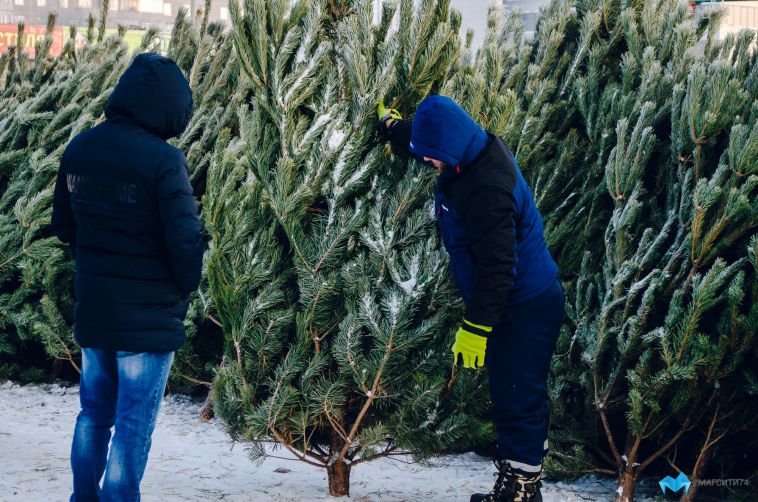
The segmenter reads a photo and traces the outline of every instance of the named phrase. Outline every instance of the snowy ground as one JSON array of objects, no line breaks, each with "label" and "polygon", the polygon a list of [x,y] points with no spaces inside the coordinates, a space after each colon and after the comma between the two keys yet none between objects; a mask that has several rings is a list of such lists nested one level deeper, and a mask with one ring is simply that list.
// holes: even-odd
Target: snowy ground
[{"label": "snowy ground", "polygon": [[[142,487],[143,501],[259,501],[270,500],[298,502],[336,500],[328,496],[325,472],[294,460],[269,458],[261,465],[252,464],[242,444],[232,444],[218,422],[205,423],[198,419],[199,403],[183,395],[172,395],[164,400],[153,439],[153,445]],[[7,382],[0,386],[0,500],[32,502],[66,500],[71,489],[68,456],[73,426],[78,407],[78,387],[64,387],[57,385],[21,386]],[[357,466],[351,476],[351,500],[356,501],[467,501],[471,492],[488,490],[494,481],[492,465],[489,460],[472,454],[440,458],[430,464],[413,464],[404,459],[374,461]],[[543,489],[546,502],[569,501],[608,501],[613,499],[615,483],[590,477],[574,484],[548,482]],[[273,455],[289,456],[278,449]]]}]

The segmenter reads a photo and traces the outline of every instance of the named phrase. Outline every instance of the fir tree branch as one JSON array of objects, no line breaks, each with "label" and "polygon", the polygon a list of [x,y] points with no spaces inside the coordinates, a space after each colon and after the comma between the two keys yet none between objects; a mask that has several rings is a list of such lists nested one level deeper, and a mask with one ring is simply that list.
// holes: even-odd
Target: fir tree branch
[{"label": "fir tree branch", "polygon": [[208,313],[204,313],[205,317],[218,327],[223,329],[223,325],[210,314]]},{"label": "fir tree branch", "polygon": [[359,464],[377,459],[383,457],[388,457],[394,455],[407,455],[409,452],[400,452],[392,453],[399,449],[399,446],[395,445],[379,453],[368,456],[351,462],[350,465],[351,468]]},{"label": "fir tree branch", "polygon": [[201,380],[184,374],[180,372],[177,372],[178,376],[179,376],[193,383],[198,385],[202,385],[208,387],[212,387],[212,383],[210,382]]},{"label": "fir tree branch", "polygon": [[73,358],[69,352],[67,350],[67,357],[62,359],[68,361],[79,374],[81,374],[81,370],[80,368],[73,359]]},{"label": "fir tree branch", "polygon": [[[316,353],[320,353],[320,343],[323,339],[323,336],[319,338],[318,331],[313,328],[312,323],[316,308],[322,292],[325,288],[325,284],[321,284],[318,289],[314,297],[311,308],[308,315],[308,320],[309,332],[312,340],[314,341]],[[315,270],[314,273],[315,276]]]},{"label": "fir tree branch", "polygon": [[600,415],[607,441],[609,445],[618,469],[621,469],[622,465],[622,458],[615,444],[615,439],[609,424],[604,404],[598,401],[596,395],[596,408]]},{"label": "fir tree branch", "polygon": [[321,455],[320,456],[309,451],[313,435],[316,433],[317,427],[312,427],[310,433],[306,436],[307,426],[303,425],[303,446],[302,451],[307,452],[312,456],[316,458],[323,459],[324,463],[328,455],[324,454],[317,444],[313,445]]},{"label": "fir tree branch", "polygon": [[377,395],[377,391],[386,365],[393,350],[393,341],[395,333],[394,326],[391,331],[387,346],[387,350],[381,362],[372,386],[371,392],[359,413],[354,423],[348,436],[348,440],[340,451],[338,458],[339,462],[343,460],[356,436],[363,419],[368,411]]},{"label": "fir tree branch", "polygon": [[692,483],[692,488],[685,496],[683,500],[688,501],[695,500],[695,496],[698,488],[698,481],[713,446],[719,442],[728,433],[725,431],[713,438],[714,429],[717,422],[720,408],[720,403],[718,403],[710,421],[704,442],[696,458],[696,460],[689,477]]},{"label": "fir tree branch", "polygon": [[356,455],[362,451],[363,451],[363,446],[359,446],[356,448],[351,452],[346,455],[346,459],[350,460],[351,462],[355,457]]},{"label": "fir tree branch", "polygon": [[[292,245],[298,257],[302,263],[305,268],[310,271],[313,276],[313,269],[310,264],[305,258],[296,241],[296,239],[291,238],[288,232],[287,233],[285,229],[285,233],[288,238],[288,242]],[[281,217],[280,218],[277,212],[277,218],[284,229],[286,228]]]},{"label": "fir tree branch", "polygon": [[350,440],[347,435],[343,427],[339,424],[335,422],[332,418],[327,406],[326,401],[324,404],[324,412],[329,422],[332,427],[338,434],[346,444],[350,442]]},{"label": "fir tree branch", "polygon": [[677,443],[682,436],[691,429],[688,420],[685,420],[682,428],[661,447],[648,457],[647,459],[640,463],[639,467],[637,472],[641,472],[659,457],[670,449],[673,445]]},{"label": "fir tree branch", "polygon": [[[586,440],[579,438],[572,438],[572,442],[573,441],[591,449],[599,456],[610,465],[614,465],[614,460],[606,453],[596,444]],[[611,471],[615,476],[616,472]]]},{"label": "fir tree branch", "polygon": [[0,264],[0,270],[6,266],[6,265],[15,260],[18,258],[22,257],[24,253],[22,252],[12,256]]},{"label": "fir tree branch", "polygon": [[234,334],[234,330],[233,329],[232,337],[233,343],[236,353],[237,362],[244,388],[247,390],[249,386],[246,378],[244,372],[244,366],[242,360],[242,356],[241,352],[240,341]]},{"label": "fir tree branch", "polygon": [[[278,443],[282,445],[299,460],[313,466],[321,468],[327,468],[326,461],[319,456],[310,452],[301,452],[293,447],[290,442],[285,439],[277,430],[273,425],[269,424],[269,430],[276,439]],[[306,455],[317,459],[323,463],[318,463],[308,459]]]},{"label": "fir tree branch", "polygon": [[341,242],[348,230],[345,226],[340,231],[337,236],[332,237],[332,239],[328,247],[322,255],[319,260],[310,272],[314,275],[318,272],[328,256],[329,256],[340,242]]},{"label": "fir tree branch", "polygon": [[324,457],[328,457],[328,453],[321,448],[316,442],[315,444],[314,442],[313,447],[318,453]]},{"label": "fir tree branch", "polygon": [[[561,472],[573,474],[582,474],[593,473],[606,474],[612,476],[618,476],[618,471],[612,469],[596,467],[586,462],[582,463],[589,464],[589,468],[582,468],[574,470],[566,469],[561,468]],[[571,461],[571,462],[575,462],[580,459],[578,459],[567,454],[557,451],[552,451],[550,455],[554,455],[558,457],[562,457]],[[613,464],[613,462],[611,461],[608,463]]]}]

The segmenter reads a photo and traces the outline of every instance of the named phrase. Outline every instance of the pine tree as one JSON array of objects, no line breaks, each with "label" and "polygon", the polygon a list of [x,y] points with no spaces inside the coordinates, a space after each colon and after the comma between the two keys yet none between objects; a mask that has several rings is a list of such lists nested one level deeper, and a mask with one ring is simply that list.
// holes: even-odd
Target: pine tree
[{"label": "pine tree", "polygon": [[[578,460],[589,461],[589,469],[617,474],[620,482],[618,500],[632,500],[637,477],[654,462],[705,433],[707,448],[714,446],[711,423],[722,431],[738,427],[731,422],[756,406],[756,395],[743,394],[756,351],[755,305],[749,294],[756,276],[746,262],[747,241],[758,225],[756,162],[756,56],[747,49],[756,33],[747,31],[726,40],[721,47],[709,46],[699,61],[693,49],[707,25],[697,26],[687,15],[685,6],[663,1],[628,7],[610,16],[608,40],[589,50],[588,76],[575,79],[574,91],[587,125],[608,123],[587,138],[600,138],[600,154],[595,165],[603,165],[605,196],[592,195],[593,205],[578,208],[606,224],[600,253],[587,248],[569,298],[572,329],[564,334],[554,366],[554,397],[566,419],[560,431],[573,439]],[[620,66],[614,68],[595,53],[623,50]],[[689,475],[695,480],[704,467],[700,453]],[[595,202],[612,204],[612,212],[597,212]],[[607,137],[609,151],[601,146]]]},{"label": "pine tree", "polygon": [[[484,44],[477,54],[464,53],[461,67],[444,88],[482,123],[507,139],[545,217],[546,239],[563,272],[569,303],[569,318],[554,362],[551,392],[555,406],[553,443],[562,447],[547,460],[551,472],[602,472],[619,476],[623,498],[632,498],[637,474],[672,451],[679,451],[678,462],[696,481],[719,443],[738,431],[755,430],[755,302],[750,293],[755,287],[755,273],[744,260],[749,235],[755,232],[755,164],[755,53],[748,50],[756,34],[747,30],[716,45],[712,35],[720,14],[693,23],[684,7],[675,2],[590,2],[552,2],[542,13],[533,40],[523,40],[518,12],[505,18],[497,9],[491,12]],[[678,344],[675,359],[661,357],[673,351],[667,344]],[[707,42],[699,58],[697,43],[705,34]]]},{"label": "pine tree", "polygon": [[[257,444],[272,437],[299,458],[328,470],[331,494],[347,493],[352,465],[405,450],[420,456],[489,439],[482,375],[451,373],[450,338],[461,311],[436,234],[430,204],[431,173],[378,141],[373,132],[376,100],[382,97],[409,117],[422,97],[435,92],[449,95],[511,146],[544,216],[546,239],[560,266],[567,293],[568,318],[554,359],[551,379],[553,452],[545,465],[553,473],[603,472],[619,477],[621,499],[631,499],[639,474],[683,469],[693,481],[717,469],[747,477],[743,459],[758,429],[758,263],[758,207],[758,68],[754,32],[747,30],[716,42],[719,13],[695,22],[677,0],[555,0],[542,11],[534,36],[525,37],[520,16],[492,9],[483,46],[474,53],[470,33],[460,48],[460,18],[445,1],[386,3],[375,25],[369,0],[299,1],[247,0],[243,8],[232,4],[233,30],[179,12],[168,51],[189,78],[196,110],[187,131],[173,142],[187,154],[191,178],[211,240],[203,283],[193,299],[186,323],[189,340],[176,359],[174,380],[214,384],[215,402],[233,437]],[[47,233],[53,181],[64,145],[77,133],[99,122],[110,90],[132,58],[119,36],[105,38],[104,21],[90,17],[83,50],[69,42],[59,57],[49,56],[50,39],[38,44],[34,60],[19,46],[0,57],[0,371],[19,373],[38,345],[51,357],[78,364],[71,328],[73,266],[68,251]],[[152,30],[140,50],[156,50]]]},{"label": "pine tree", "polygon": [[[175,146],[185,152],[194,193],[200,199],[205,192],[207,173],[215,142],[221,130],[229,129],[239,133],[237,110],[245,98],[238,85],[239,67],[230,37],[222,25],[208,22],[208,14],[210,6],[207,2],[203,13],[195,25],[189,23],[185,9],[180,10],[175,21],[167,55],[176,61],[187,77],[192,91],[194,107],[192,118],[185,132],[174,141]],[[204,271],[200,288],[191,298],[190,307],[185,321],[186,341],[177,353],[172,370],[171,381],[178,385],[197,384],[210,388],[214,370],[221,362],[222,343],[219,323],[215,320],[212,296],[209,292],[207,278]],[[212,413],[211,408],[204,408],[202,415],[208,419]]]},{"label": "pine tree", "polygon": [[376,100],[383,95],[408,112],[428,93],[440,89],[457,56],[459,16],[450,14],[446,1],[400,2],[397,29],[391,27],[397,6],[385,3],[379,25],[372,25],[372,3],[343,1],[299,2],[248,0],[243,11],[234,2],[231,7],[237,51],[250,88],[251,103],[240,110],[240,139],[219,138],[208,178],[204,218],[212,238],[207,272],[215,308],[226,338],[225,363],[215,378],[215,405],[235,439],[258,442],[253,456],[266,455],[261,441],[272,438],[302,461],[327,470],[330,495],[348,495],[350,469],[374,458],[410,452],[421,456],[481,438],[488,430],[479,420],[485,401],[476,387],[476,375],[451,374],[450,336],[460,310],[434,228],[430,193],[433,175],[421,164],[393,157],[375,136]]}]

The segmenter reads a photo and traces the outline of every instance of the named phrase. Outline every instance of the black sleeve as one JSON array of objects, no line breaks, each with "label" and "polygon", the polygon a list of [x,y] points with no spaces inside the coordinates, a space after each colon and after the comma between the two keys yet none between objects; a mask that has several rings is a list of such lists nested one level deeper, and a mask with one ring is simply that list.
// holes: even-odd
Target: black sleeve
[{"label": "black sleeve", "polygon": [[502,186],[491,185],[476,192],[475,197],[469,197],[469,202],[462,213],[462,221],[471,240],[471,250],[475,268],[474,285],[470,302],[466,306],[466,319],[472,323],[487,326],[494,326],[500,318],[506,306],[514,278],[515,256],[515,201],[512,190]]},{"label": "black sleeve", "polygon": [[396,149],[400,149],[405,152],[408,151],[411,139],[412,124],[412,120],[395,120],[387,127],[385,127],[385,136]]},{"label": "black sleeve", "polygon": [[65,153],[59,168],[54,190],[53,209],[50,227],[53,235],[57,236],[62,242],[67,243],[74,247],[76,243],[76,224],[71,207],[70,200],[70,194],[67,187],[65,167]]},{"label": "black sleeve", "polygon": [[182,294],[186,296],[196,290],[200,282],[205,240],[203,236],[196,202],[189,179],[185,156],[181,152],[175,151],[165,156],[161,164],[156,189],[157,204],[163,231],[164,241],[169,257],[172,275]]}]

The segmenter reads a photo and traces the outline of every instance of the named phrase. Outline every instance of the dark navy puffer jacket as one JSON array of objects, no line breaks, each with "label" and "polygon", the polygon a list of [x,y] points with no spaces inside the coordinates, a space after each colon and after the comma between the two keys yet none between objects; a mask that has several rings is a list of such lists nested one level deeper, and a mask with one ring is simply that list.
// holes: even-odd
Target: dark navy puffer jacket
[{"label": "dark navy puffer jacket", "polygon": [[122,76],[109,99],[105,112],[107,121],[73,138],[63,154],[55,189],[52,229],[57,236],[74,247],[76,266],[74,328],[75,337],[80,346],[135,352],[165,352],[177,350],[185,340],[183,322],[188,306],[188,295],[198,287],[205,244],[183,153],[164,140],[178,135],[186,128],[192,112],[191,92],[184,76],[173,60],[153,54],[140,54]]},{"label": "dark navy puffer jacket", "polygon": [[552,286],[557,279],[557,267],[548,250],[544,239],[543,222],[526,181],[517,166],[513,154],[501,139],[484,131],[462,108],[449,98],[441,96],[430,96],[419,105],[412,122],[396,123],[388,130],[391,141],[408,145],[409,151],[420,159],[426,157],[443,161],[449,166],[439,175],[435,190],[435,206],[438,225],[444,245],[451,258],[451,268],[466,305],[466,319],[475,324],[496,326],[506,308],[515,308],[518,303],[534,298]]}]

